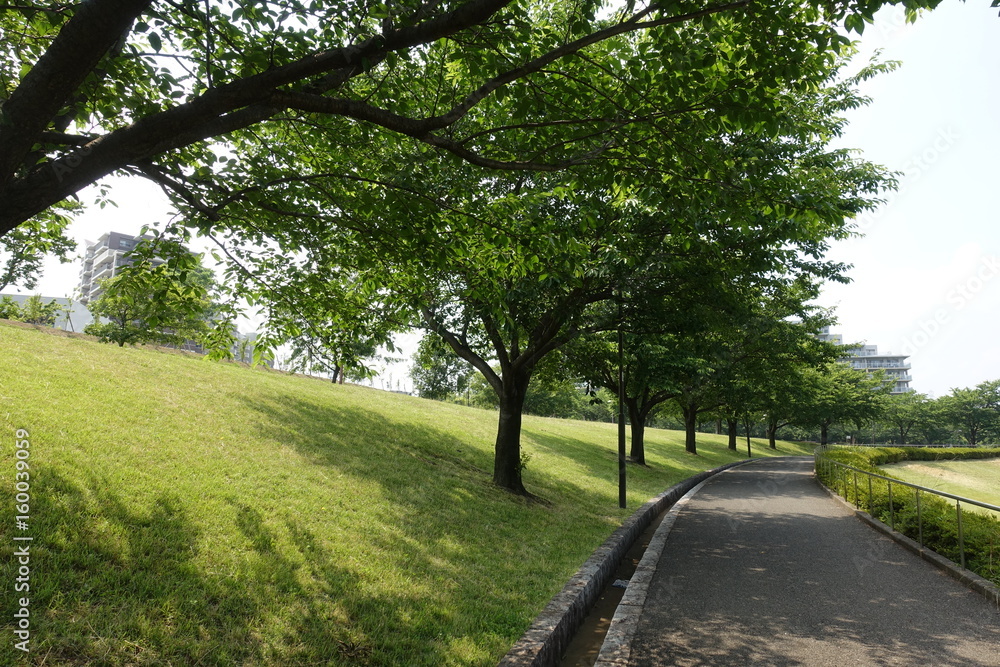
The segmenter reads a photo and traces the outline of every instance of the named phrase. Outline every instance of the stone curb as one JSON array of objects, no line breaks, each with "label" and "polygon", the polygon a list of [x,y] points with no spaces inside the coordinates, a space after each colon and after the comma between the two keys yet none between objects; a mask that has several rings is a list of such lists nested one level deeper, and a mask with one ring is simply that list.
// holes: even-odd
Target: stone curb
[{"label": "stone curb", "polygon": [[990,602],[1000,607],[1000,588],[988,580],[964,568],[927,547],[923,547],[916,541],[893,529],[864,511],[859,509],[816,479],[817,483],[834,499],[840,502],[862,521],[896,542],[919,557],[940,569],[945,573],[984,597]]},{"label": "stone curb", "polygon": [[[694,486],[672,506],[654,534],[616,610],[594,667],[627,667],[631,656],[631,647],[647,597],[650,584],[670,532],[680,512],[709,480],[706,478]],[[753,459],[736,463],[713,472],[721,473],[728,469],[758,460]]]},{"label": "stone curb", "polygon": [[588,613],[614,575],[620,561],[653,520],[693,488],[714,475],[750,461],[746,460],[727,464],[691,477],[673,486],[643,505],[624,522],[593,554],[546,607],[500,662],[498,667],[548,667],[557,665],[570,641]]}]

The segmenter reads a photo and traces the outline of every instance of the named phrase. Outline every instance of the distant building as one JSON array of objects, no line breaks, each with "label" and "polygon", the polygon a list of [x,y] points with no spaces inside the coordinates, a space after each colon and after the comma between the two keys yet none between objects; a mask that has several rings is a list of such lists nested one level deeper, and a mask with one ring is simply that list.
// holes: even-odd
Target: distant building
[{"label": "distant building", "polygon": [[910,372],[911,366],[907,360],[908,355],[879,354],[876,345],[845,346],[841,335],[828,332],[830,328],[826,327],[819,333],[819,338],[844,347],[846,354],[841,360],[855,369],[868,372],[883,371],[886,381],[892,384],[891,394],[902,394],[914,391],[908,384],[913,380]]},{"label": "distant building", "polygon": [[894,384],[891,393],[896,394],[901,394],[913,391],[908,385],[912,379],[910,372],[911,366],[906,355],[879,354],[876,345],[862,345],[864,346],[847,348],[849,356],[846,360],[853,368],[870,372],[882,370],[885,374],[886,381]]},{"label": "distant building", "polygon": [[80,276],[80,302],[85,306],[101,294],[100,282],[115,276],[122,267],[130,265],[133,261],[126,255],[143,240],[149,240],[153,237],[140,237],[114,232],[107,232],[96,242],[88,242]]}]

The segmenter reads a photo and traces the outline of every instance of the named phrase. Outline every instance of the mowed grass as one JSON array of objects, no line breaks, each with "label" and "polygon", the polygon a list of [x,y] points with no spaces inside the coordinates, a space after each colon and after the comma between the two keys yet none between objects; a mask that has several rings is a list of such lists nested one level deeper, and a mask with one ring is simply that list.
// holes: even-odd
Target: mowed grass
[{"label": "mowed grass", "polygon": [[[490,484],[495,413],[230,364],[211,363],[193,355],[103,345],[91,340],[0,322],[0,438],[0,508],[0,576],[4,589],[0,664],[94,665],[494,665],[598,545],[639,505],[683,478],[745,455],[729,453],[724,436],[699,436],[699,456],[684,453],[682,433],[647,429],[648,468],[629,467],[628,510],[617,509],[616,426],[526,417],[522,445],[530,457],[524,483],[543,501],[527,501]],[[26,657],[12,647],[16,535],[31,535],[30,594],[31,620],[31,653]],[[21,533],[13,527],[15,429],[30,431],[30,530]],[[780,443],[777,452],[755,440],[756,455],[809,453],[809,447]]]},{"label": "mowed grass", "polygon": [[[994,505],[1000,506],[1000,458],[990,459],[955,461],[913,461],[880,466],[885,470],[905,481],[948,493],[965,497]],[[967,504],[967,509],[985,512],[996,516],[998,513]]]}]

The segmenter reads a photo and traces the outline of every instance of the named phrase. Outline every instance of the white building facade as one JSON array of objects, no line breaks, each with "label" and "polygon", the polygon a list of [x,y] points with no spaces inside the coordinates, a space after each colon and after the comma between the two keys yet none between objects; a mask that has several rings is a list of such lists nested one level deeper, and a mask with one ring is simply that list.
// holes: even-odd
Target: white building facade
[{"label": "white building facade", "polygon": [[100,282],[115,276],[121,268],[132,263],[131,259],[125,256],[141,242],[144,238],[116,232],[109,232],[101,236],[97,242],[88,242],[80,275],[80,303],[86,305],[92,300],[96,299],[101,292]]},{"label": "white building facade", "polygon": [[819,338],[844,347],[846,355],[840,360],[855,369],[871,374],[883,370],[885,381],[892,384],[891,394],[902,394],[914,391],[910,386],[912,379],[910,372],[911,368],[907,355],[879,354],[877,345],[845,345],[840,334],[830,333],[828,328],[824,328],[820,334]]}]

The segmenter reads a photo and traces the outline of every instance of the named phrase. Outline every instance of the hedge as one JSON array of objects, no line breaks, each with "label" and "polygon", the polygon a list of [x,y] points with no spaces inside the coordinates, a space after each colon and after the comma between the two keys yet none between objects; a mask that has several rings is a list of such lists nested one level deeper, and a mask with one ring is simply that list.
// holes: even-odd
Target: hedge
[{"label": "hedge", "polygon": [[[918,518],[917,489],[893,484],[891,508],[887,481],[871,478],[870,488],[867,476],[859,475],[856,487],[853,473],[847,469],[821,465],[823,461],[837,462],[893,479],[898,479],[877,466],[911,460],[925,461],[1000,458],[1000,449],[883,448],[841,448],[818,450],[816,473],[822,483],[884,523],[954,562],[962,562],[955,501],[925,492],[919,492],[920,522]],[[1000,518],[962,509],[962,531],[964,542],[965,567],[1000,586]]]}]

